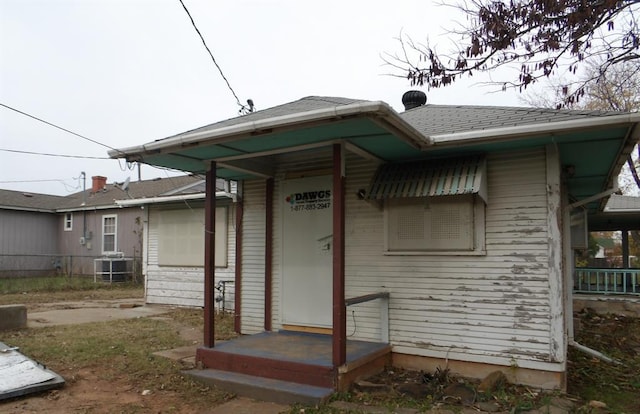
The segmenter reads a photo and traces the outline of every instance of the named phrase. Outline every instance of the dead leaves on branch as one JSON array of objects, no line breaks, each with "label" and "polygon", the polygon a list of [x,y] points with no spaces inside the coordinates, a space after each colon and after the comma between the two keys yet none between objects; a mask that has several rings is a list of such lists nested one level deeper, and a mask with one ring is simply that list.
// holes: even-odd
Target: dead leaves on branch
[{"label": "dead leaves on branch", "polygon": [[[561,66],[568,66],[568,74],[575,75],[581,63],[592,58],[605,56],[606,60],[612,64],[623,62],[640,62],[640,29],[636,17],[640,11],[640,0],[551,0],[497,1],[471,0],[470,6],[456,6],[460,11],[468,15],[470,24],[461,35],[463,39],[458,51],[448,56],[441,55],[428,45],[416,45],[407,38],[399,38],[405,55],[401,58],[394,56],[392,66],[403,68],[412,85],[435,87],[448,86],[463,74],[471,75],[475,71],[490,71],[501,66],[521,62],[519,78],[499,83],[522,89],[542,78],[551,76]],[[404,42],[408,42],[409,49],[418,54],[421,65],[410,64]],[[567,99],[578,100],[585,92],[580,90],[570,93],[568,88],[567,93],[576,95]]]}]

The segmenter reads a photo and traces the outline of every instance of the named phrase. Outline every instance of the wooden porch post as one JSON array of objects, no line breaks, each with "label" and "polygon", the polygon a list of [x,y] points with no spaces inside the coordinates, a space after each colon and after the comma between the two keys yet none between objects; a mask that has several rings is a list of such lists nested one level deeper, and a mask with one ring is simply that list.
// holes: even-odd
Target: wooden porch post
[{"label": "wooden porch post", "polygon": [[266,205],[265,210],[266,214],[265,221],[265,257],[264,306],[264,327],[265,331],[271,331],[272,327],[272,284],[273,252],[273,203],[274,181],[273,177],[266,180],[266,188],[265,201]]},{"label": "wooden porch post", "polygon": [[238,181],[237,188],[236,215],[235,225],[236,227],[236,235],[235,250],[236,254],[235,263],[235,273],[234,306],[234,331],[239,334],[241,333],[241,310],[242,288],[242,242],[243,206],[243,183]]},{"label": "wooden porch post", "polygon": [[344,181],[345,183],[344,170],[343,148],[342,144],[333,144],[333,204],[332,208],[333,220],[333,317],[332,348],[333,366],[338,367],[344,365],[346,361],[346,315],[345,292],[345,279],[344,270],[345,266],[344,217],[345,213],[344,202]]},{"label": "wooden porch post", "polygon": [[215,304],[214,300],[215,266],[215,221],[216,199],[216,162],[211,162],[210,167],[206,174],[205,226],[205,246],[204,283],[204,346],[210,348],[214,347],[215,327]]}]

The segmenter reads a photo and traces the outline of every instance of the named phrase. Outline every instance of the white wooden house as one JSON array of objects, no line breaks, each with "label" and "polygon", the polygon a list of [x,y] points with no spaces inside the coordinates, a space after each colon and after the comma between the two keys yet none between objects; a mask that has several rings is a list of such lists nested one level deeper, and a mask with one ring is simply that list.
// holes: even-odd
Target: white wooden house
[{"label": "white wooden house", "polygon": [[[142,271],[145,276],[145,297],[147,303],[199,307],[204,306],[204,261],[205,181],[200,179],[154,197],[120,200],[115,203],[122,207],[139,206],[142,210],[144,227],[142,241]],[[216,193],[217,205],[215,212],[216,229],[215,242],[216,256],[215,267],[217,309],[230,311],[234,309],[235,247],[235,211],[233,207],[234,196],[230,191],[228,183],[223,180],[218,180]]]},{"label": "white wooden house", "polygon": [[[280,333],[310,332],[330,339],[329,360],[299,359],[266,351],[258,356],[213,343],[213,304],[205,302],[205,347],[198,349],[198,359],[215,375],[235,373],[296,382],[332,390],[346,388],[355,377],[390,362],[401,367],[432,370],[439,366],[469,377],[481,377],[494,370],[503,370],[512,381],[545,388],[565,388],[567,348],[572,342],[571,311],[572,261],[571,217],[581,211],[587,217],[600,211],[615,188],[617,174],[640,134],[640,114],[520,108],[408,104],[408,109],[399,115],[385,103],[326,97],[307,97],[294,102],[214,124],[140,146],[109,152],[113,156],[207,175],[208,184],[217,177],[239,180],[236,267],[236,330],[247,335],[236,342],[237,349],[252,336],[266,342]],[[205,292],[213,291],[212,248],[206,249]],[[377,343],[389,344],[386,348],[373,348],[368,356],[356,355],[355,346]],[[209,184],[208,209],[215,208],[213,185]]]}]

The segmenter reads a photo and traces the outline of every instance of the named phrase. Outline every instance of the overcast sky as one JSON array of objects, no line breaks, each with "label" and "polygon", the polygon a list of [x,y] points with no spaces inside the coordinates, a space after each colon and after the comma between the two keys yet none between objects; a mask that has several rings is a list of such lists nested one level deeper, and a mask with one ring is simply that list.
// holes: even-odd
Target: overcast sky
[{"label": "overcast sky", "polygon": [[[0,103],[28,113],[114,148],[138,145],[238,115],[237,103],[203,46],[178,0],[0,0]],[[214,1],[184,0],[219,65],[243,104],[250,97],[260,110],[311,95],[334,96],[383,101],[402,112],[401,95],[411,88],[406,80],[386,75],[394,70],[382,63],[381,54],[400,50],[396,39],[401,31],[419,40],[448,51],[446,29],[465,19],[457,10],[440,6],[428,0],[397,0],[339,1],[325,0],[321,2],[254,0]],[[111,182],[137,179],[138,174],[116,160],[93,160],[18,154],[0,150],[0,188],[62,195],[81,190],[80,173],[85,171],[89,187],[92,175],[104,175]],[[51,127],[0,106],[0,149],[107,158],[107,148]],[[516,92],[489,93],[494,90],[465,81],[444,89],[427,91],[428,103],[523,106]],[[167,177],[167,172],[146,166],[142,167],[142,178]]]}]

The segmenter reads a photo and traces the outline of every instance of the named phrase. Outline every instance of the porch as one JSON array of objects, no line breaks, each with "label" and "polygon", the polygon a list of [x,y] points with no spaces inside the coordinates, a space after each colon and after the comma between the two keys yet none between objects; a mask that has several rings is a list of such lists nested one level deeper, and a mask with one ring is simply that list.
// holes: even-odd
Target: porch
[{"label": "porch", "polygon": [[640,269],[586,268],[576,268],[574,276],[574,293],[612,294],[621,295],[640,295]]},{"label": "porch", "polygon": [[391,346],[386,343],[351,340],[346,341],[346,363],[334,369],[332,351],[332,335],[290,331],[278,331],[242,336],[229,341],[216,343],[215,348],[202,347],[198,349],[196,358],[206,369],[187,372],[194,378],[226,390],[254,398],[278,402],[316,404],[323,400],[336,391],[346,390],[356,379],[380,372],[385,366],[390,364]]}]

